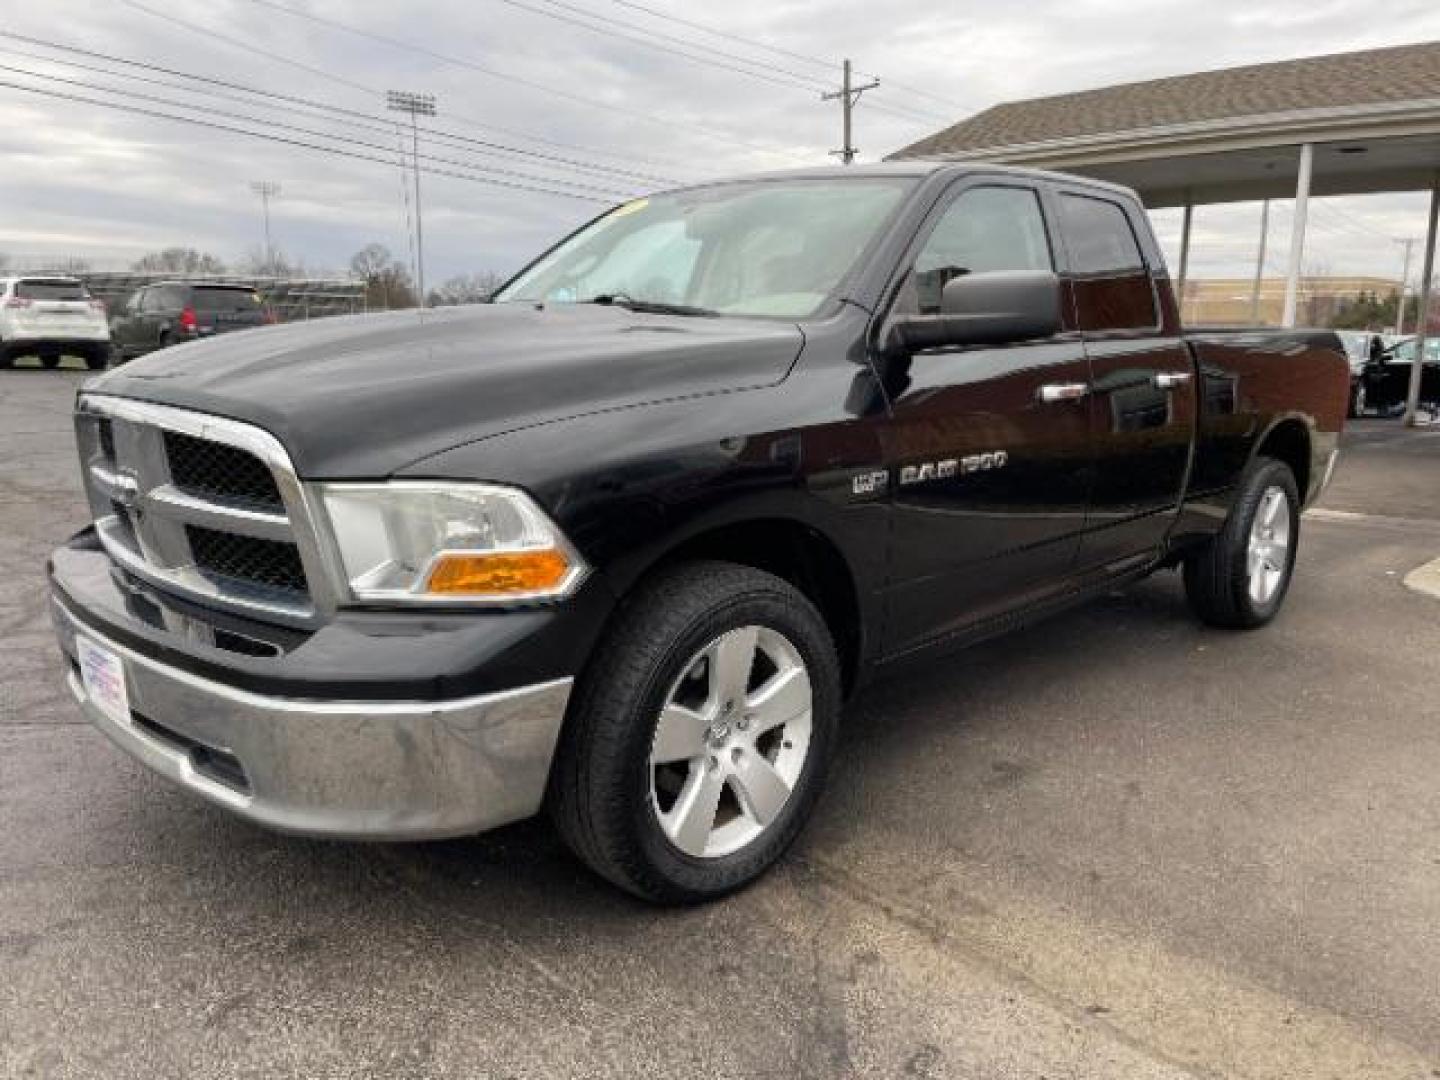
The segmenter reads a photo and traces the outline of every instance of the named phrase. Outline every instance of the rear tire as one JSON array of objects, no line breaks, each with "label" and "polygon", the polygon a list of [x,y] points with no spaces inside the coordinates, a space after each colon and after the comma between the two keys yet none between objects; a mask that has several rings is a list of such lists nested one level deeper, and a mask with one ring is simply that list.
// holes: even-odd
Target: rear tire
[{"label": "rear tire", "polygon": [[1368,407],[1367,402],[1368,395],[1363,379],[1356,381],[1352,388],[1348,414],[1350,418],[1359,418],[1364,416]]},{"label": "rear tire", "polygon": [[820,793],[834,746],[841,703],[839,662],[828,628],[814,605],[788,582],[752,568],[720,562],[694,562],[666,569],[625,604],[577,684],[553,771],[547,804],[559,831],[576,855],[607,880],[648,901],[670,904],[694,903],[720,897],[752,882],[778,860],[802,829]]},{"label": "rear tire", "polygon": [[1235,629],[1252,629],[1272,621],[1283,603],[1291,580],[1299,540],[1300,502],[1293,473],[1285,463],[1269,457],[1257,457],[1247,472],[1223,528],[1203,548],[1189,555],[1184,564],[1184,580],[1187,598],[1196,615],[1210,625]]},{"label": "rear tire", "polygon": [[111,349],[107,346],[88,352],[85,357],[85,362],[88,369],[94,371],[103,370],[108,366],[111,356]]},{"label": "rear tire", "polygon": [[39,359],[42,366],[47,369],[54,369],[59,367],[62,358],[57,354],[41,354]]}]

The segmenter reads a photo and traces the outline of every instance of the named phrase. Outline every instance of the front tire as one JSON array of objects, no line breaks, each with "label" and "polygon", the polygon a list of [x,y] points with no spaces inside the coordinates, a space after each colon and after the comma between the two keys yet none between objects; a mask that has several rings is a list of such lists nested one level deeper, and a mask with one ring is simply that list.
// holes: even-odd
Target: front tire
[{"label": "front tire", "polygon": [[59,367],[62,359],[60,355],[56,354],[41,354],[39,357],[40,362],[44,368],[53,370]]},{"label": "front tire", "polygon": [[111,355],[111,350],[109,345],[89,351],[85,357],[85,362],[88,369],[94,371],[104,370],[108,365]]},{"label": "front tire", "polygon": [[786,581],[751,568],[727,563],[695,562],[669,568],[626,603],[580,679],[552,774],[549,804],[554,822],[572,850],[597,873],[633,894],[657,903],[694,903],[725,895],[753,881],[779,859],[801,830],[820,792],[834,747],[841,701],[839,664],[828,627],[809,600]]},{"label": "front tire", "polygon": [[1237,629],[1252,629],[1270,622],[1282,607],[1291,579],[1299,540],[1300,502],[1294,475],[1285,462],[1259,456],[1248,470],[1223,528],[1204,547],[1188,556],[1183,567],[1186,596],[1193,611],[1204,621],[1215,626]]}]

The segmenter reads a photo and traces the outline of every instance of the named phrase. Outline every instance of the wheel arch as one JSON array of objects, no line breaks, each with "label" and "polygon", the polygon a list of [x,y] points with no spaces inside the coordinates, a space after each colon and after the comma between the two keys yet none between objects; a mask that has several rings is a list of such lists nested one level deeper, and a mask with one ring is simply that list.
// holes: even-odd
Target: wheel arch
[{"label": "wheel arch", "polygon": [[838,652],[845,694],[849,696],[861,681],[866,644],[865,622],[856,575],[840,545],[812,522],[784,516],[754,516],[714,523],[687,534],[651,552],[643,563],[629,567],[619,591],[621,605],[659,569],[685,561],[716,560],[753,567],[786,580],[814,603],[827,625]]},{"label": "wheel arch", "polygon": [[1256,443],[1251,459],[1262,456],[1274,458],[1286,464],[1292,470],[1303,505],[1309,503],[1314,465],[1313,454],[1314,441],[1311,426],[1303,416],[1291,414],[1277,418]]}]

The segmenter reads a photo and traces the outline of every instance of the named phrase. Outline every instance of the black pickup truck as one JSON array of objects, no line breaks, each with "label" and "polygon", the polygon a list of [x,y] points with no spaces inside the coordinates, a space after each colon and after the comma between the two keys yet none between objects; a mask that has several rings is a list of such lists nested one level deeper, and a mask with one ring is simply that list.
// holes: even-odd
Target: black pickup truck
[{"label": "black pickup truck", "polygon": [[53,613],[74,693],[90,719],[127,752],[190,790],[261,824],[305,834],[386,840],[476,833],[548,809],[572,849],[608,880],[652,900],[683,903],[720,895],[757,877],[793,841],[819,795],[845,698],[873,676],[1046,614],[1162,568],[1179,567],[1196,614],[1219,627],[1257,628],[1277,614],[1291,578],[1303,509],[1330,477],[1348,397],[1348,366],[1333,334],[1289,331],[1182,334],[1165,268],[1139,202],[1126,190],[1072,177],[990,167],[911,164],[798,172],[701,185],[634,201],[607,212],[538,258],[486,305],[432,312],[336,318],[178,346],[102,376],[80,392],[75,425],[95,523],[52,554]]}]

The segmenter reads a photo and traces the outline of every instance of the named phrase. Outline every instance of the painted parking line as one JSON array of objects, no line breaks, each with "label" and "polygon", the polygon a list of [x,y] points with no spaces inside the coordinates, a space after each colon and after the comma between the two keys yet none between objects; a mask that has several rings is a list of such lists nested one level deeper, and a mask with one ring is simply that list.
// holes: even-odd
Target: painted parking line
[{"label": "painted parking line", "polygon": [[1408,574],[1404,580],[1406,587],[1425,595],[1435,598],[1440,600],[1440,557],[1419,567]]},{"label": "painted parking line", "polygon": [[1304,512],[1304,520],[1324,523],[1349,524],[1394,527],[1415,530],[1433,531],[1440,535],[1440,519],[1417,517],[1405,517],[1371,514],[1359,512],[1319,508],[1312,508]]}]

